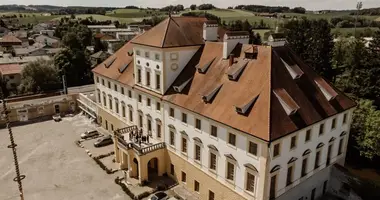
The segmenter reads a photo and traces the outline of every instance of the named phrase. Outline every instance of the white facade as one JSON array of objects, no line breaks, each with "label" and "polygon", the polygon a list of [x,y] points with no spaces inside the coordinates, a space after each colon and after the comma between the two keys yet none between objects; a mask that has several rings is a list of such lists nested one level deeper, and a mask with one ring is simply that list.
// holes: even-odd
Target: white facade
[{"label": "white facade", "polygon": [[206,22],[203,26],[203,39],[206,41],[217,41],[218,37],[218,24],[206,24]]},{"label": "white facade", "polygon": [[235,48],[238,43],[244,44],[248,44],[249,42],[249,37],[248,35],[240,36],[229,36],[225,35],[224,37],[223,46],[223,58],[226,59],[227,59],[230,54],[234,48]]}]

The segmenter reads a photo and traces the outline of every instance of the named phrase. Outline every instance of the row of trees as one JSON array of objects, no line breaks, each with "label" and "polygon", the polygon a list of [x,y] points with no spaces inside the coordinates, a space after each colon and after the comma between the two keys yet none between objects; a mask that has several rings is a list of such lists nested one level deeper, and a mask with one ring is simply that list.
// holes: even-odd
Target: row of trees
[{"label": "row of trees", "polygon": [[161,8],[160,11],[171,12],[179,12],[184,10],[184,6],[180,4],[176,5],[171,5]]},{"label": "row of trees", "polygon": [[[306,9],[302,7],[296,7],[292,9],[288,8],[290,7],[278,6],[273,6],[255,5],[239,5],[234,7],[236,8],[234,9],[249,10],[247,11],[266,13],[288,13],[292,12],[295,13],[302,13],[302,14],[306,13]],[[233,7],[228,7],[231,8]]]},{"label": "row of trees", "polygon": [[372,20],[367,18],[363,18],[359,17],[357,20],[353,17],[349,16],[345,16],[343,17],[335,17],[331,18],[330,22],[332,25],[333,26],[337,28],[350,28],[355,27],[355,23],[356,23],[356,27],[380,27],[380,22]]},{"label": "row of trees", "polygon": [[356,154],[369,159],[380,158],[380,111],[378,106],[380,105],[380,69],[380,29],[374,34],[374,39],[367,48],[364,42],[360,38],[348,39],[339,41],[334,45],[331,33],[331,28],[327,20],[315,20],[301,19],[303,20],[291,21],[284,26],[287,37],[288,45],[310,66],[316,71],[327,79],[331,81],[334,85],[347,94],[357,102],[358,106],[355,112],[351,132],[351,136],[348,155],[351,161]]}]

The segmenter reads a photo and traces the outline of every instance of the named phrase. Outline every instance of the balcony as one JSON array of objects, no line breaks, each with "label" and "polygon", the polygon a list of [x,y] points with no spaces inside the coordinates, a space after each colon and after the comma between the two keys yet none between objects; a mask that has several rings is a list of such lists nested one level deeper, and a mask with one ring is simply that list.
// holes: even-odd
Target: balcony
[{"label": "balcony", "polygon": [[119,129],[115,131],[115,137],[116,135],[118,141],[117,142],[118,147],[122,149],[127,150],[133,149],[139,156],[148,154],[148,153],[161,149],[165,148],[165,143],[160,141],[155,140],[152,138],[150,133],[146,134],[143,134],[142,129],[138,130],[138,127],[134,125],[135,126],[130,126],[125,128]]}]

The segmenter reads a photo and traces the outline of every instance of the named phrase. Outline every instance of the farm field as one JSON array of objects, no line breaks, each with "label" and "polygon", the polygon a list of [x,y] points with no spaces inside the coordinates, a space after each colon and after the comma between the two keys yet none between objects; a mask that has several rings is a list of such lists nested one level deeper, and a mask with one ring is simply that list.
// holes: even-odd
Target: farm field
[{"label": "farm field", "polygon": [[119,18],[141,18],[150,17],[153,15],[166,15],[166,13],[164,12],[149,10],[131,9],[115,9],[117,10],[110,11],[106,13],[106,16],[114,17]]},{"label": "farm field", "polygon": [[[118,21],[122,23],[129,23],[137,21],[141,21],[143,19],[135,18],[121,18],[113,17],[105,15],[89,14],[79,14],[74,16],[78,19],[80,18],[83,19],[90,17],[91,17],[96,20],[101,21],[111,20],[112,21]],[[53,19],[54,20],[59,20],[63,17],[70,17],[70,15],[63,15],[65,16],[60,16]]]}]

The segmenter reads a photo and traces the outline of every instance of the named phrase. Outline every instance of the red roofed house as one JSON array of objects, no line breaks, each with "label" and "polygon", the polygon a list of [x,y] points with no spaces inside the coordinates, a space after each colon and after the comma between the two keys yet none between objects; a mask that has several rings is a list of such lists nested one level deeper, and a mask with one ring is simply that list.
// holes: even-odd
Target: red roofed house
[{"label": "red roofed house", "polygon": [[1,38],[0,39],[0,46],[7,47],[14,46],[18,46],[22,45],[22,41],[16,37],[12,35],[6,35]]},{"label": "red roofed house", "polygon": [[321,77],[308,66],[282,41],[273,45],[261,46],[248,44],[249,38],[248,32],[227,32],[219,27],[217,23],[204,18],[186,17],[169,17],[158,25],[131,40],[110,57],[93,69],[98,109],[98,121],[104,129],[114,136],[115,160],[124,171],[128,179],[136,179],[141,183],[167,174],[198,198],[204,200],[265,200],[274,199],[278,200],[317,199],[329,190],[331,170],[335,164],[344,165],[349,135],[350,126],[355,103]]},{"label": "red roofed house", "polygon": [[0,73],[2,80],[6,81],[7,83],[7,89],[12,90],[16,89],[16,87],[20,84],[21,80],[21,73],[23,68],[21,65],[17,64],[3,64],[5,65],[0,65]]}]

